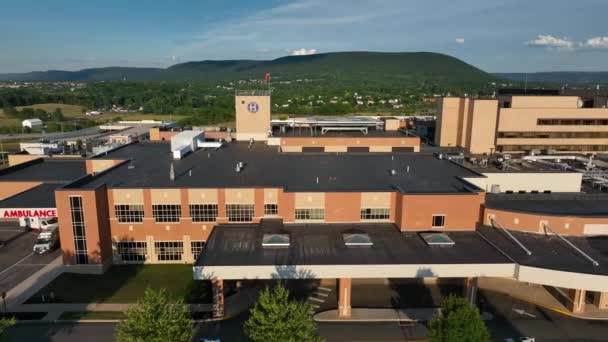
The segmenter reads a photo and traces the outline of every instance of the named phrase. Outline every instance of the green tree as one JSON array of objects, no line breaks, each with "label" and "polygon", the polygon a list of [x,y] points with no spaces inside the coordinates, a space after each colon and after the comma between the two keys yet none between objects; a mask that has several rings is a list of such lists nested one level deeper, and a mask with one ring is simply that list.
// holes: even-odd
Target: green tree
[{"label": "green tree", "polygon": [[169,296],[168,292],[164,288],[158,291],[148,288],[144,292],[144,297],[139,300],[136,305],[128,309],[126,313],[126,318],[117,324],[116,333],[117,341],[122,342],[163,342],[167,341],[184,342],[191,342],[193,335],[193,322],[190,317],[188,308],[181,299],[173,301]]},{"label": "green tree", "polygon": [[244,328],[246,335],[254,342],[280,341],[285,342],[313,342],[322,341],[323,339],[317,335],[316,328],[311,315],[312,307],[308,304],[302,302],[290,300],[289,295],[289,291],[279,284],[272,291],[267,287],[261,294],[256,304],[250,311],[250,317],[245,323]]},{"label": "green tree", "polygon": [[5,330],[12,326],[16,324],[16,321],[14,317],[12,318],[0,318],[0,341],[5,342],[3,341],[8,341],[8,340],[5,334],[4,335]]},{"label": "green tree", "polygon": [[428,338],[432,342],[477,342],[490,341],[490,334],[477,308],[470,305],[465,298],[451,295],[443,301],[441,310],[441,314],[430,322]]}]

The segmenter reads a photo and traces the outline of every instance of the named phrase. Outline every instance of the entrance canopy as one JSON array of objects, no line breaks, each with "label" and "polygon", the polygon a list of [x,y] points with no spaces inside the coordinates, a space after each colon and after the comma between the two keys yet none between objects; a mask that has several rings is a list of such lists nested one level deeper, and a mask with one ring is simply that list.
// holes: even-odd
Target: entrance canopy
[{"label": "entrance canopy", "polygon": [[[329,278],[435,277],[496,276],[513,276],[514,263],[489,244],[474,231],[446,233],[455,244],[448,246],[429,246],[418,232],[402,232],[394,225],[389,223],[373,224],[299,224],[271,227],[263,224],[221,225],[215,227],[204,249],[195,264],[195,278],[202,279],[217,277],[223,279],[257,278],[262,279],[285,278]],[[278,232],[289,237],[289,246],[284,248],[265,248],[264,236]],[[353,238],[360,245],[364,238],[365,246],[352,247]]]}]

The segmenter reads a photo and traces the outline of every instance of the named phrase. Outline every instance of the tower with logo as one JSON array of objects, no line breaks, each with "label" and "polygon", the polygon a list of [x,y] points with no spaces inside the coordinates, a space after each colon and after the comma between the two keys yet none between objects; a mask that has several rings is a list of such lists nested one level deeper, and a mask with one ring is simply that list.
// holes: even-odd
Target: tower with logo
[{"label": "tower with logo", "polygon": [[239,141],[248,141],[252,139],[256,141],[266,141],[269,137],[271,114],[271,107],[270,92],[265,90],[255,90],[253,91],[236,91],[235,96],[236,128],[236,139]]}]

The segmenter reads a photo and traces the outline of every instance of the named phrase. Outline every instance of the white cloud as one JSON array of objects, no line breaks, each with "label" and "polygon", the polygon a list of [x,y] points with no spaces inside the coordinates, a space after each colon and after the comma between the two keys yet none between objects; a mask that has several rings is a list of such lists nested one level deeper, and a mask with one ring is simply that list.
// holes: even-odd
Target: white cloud
[{"label": "white cloud", "polygon": [[589,39],[583,43],[582,42],[582,46],[590,48],[595,48],[599,49],[608,48],[608,36],[601,37],[597,36],[599,37],[594,37]]},{"label": "white cloud", "polygon": [[459,44],[464,44],[465,42],[465,38],[459,37],[455,39],[455,42]]},{"label": "white cloud", "polygon": [[550,35],[538,35],[536,39],[531,40],[526,43],[527,45],[532,46],[542,47],[555,48],[569,50],[573,50],[578,44],[574,41],[570,40],[565,37],[561,38]]},{"label": "white cloud", "polygon": [[288,55],[294,56],[311,55],[316,53],[317,51],[317,49],[311,49],[301,48],[299,49],[295,49],[291,50],[289,49],[285,50],[290,54]]}]

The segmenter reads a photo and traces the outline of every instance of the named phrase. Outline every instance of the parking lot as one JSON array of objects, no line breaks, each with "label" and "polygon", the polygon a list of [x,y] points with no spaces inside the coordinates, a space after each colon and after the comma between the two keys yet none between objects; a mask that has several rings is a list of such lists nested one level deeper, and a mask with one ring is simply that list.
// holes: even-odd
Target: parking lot
[{"label": "parking lot", "polygon": [[20,227],[17,222],[0,222],[0,292],[7,291],[39,270],[60,255],[59,249],[47,254],[37,255],[31,251],[37,236],[37,231],[27,231]]}]

